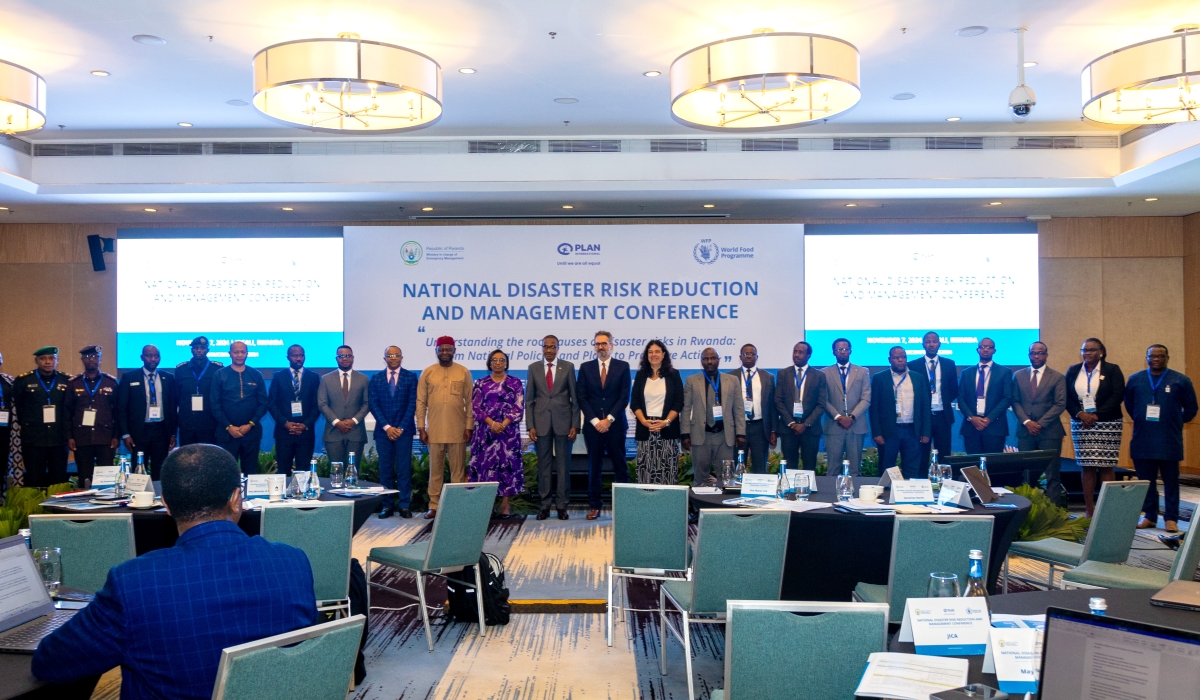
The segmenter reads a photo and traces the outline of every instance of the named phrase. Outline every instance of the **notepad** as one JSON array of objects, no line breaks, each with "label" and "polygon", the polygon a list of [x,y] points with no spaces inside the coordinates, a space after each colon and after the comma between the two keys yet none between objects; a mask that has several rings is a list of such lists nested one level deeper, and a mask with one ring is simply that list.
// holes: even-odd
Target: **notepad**
[{"label": "notepad", "polygon": [[854,695],[867,697],[894,698],[901,700],[928,700],[930,695],[967,685],[969,664],[966,659],[885,652],[876,652],[869,655],[868,664]]}]

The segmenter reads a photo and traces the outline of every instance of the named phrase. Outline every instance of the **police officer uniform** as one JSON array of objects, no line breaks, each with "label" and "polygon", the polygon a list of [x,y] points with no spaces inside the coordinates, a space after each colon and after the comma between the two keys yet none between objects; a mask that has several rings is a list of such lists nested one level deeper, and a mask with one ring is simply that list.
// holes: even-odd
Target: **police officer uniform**
[{"label": "police officer uniform", "polygon": [[[118,383],[114,375],[99,372],[95,379],[89,379],[83,373],[69,379],[65,413],[69,417],[68,438],[74,441],[75,447],[74,451],[80,487],[91,480],[95,466],[112,466],[115,454],[117,391]],[[99,346],[89,345],[80,350],[80,355],[97,354],[103,349]]]},{"label": "police officer uniform", "polygon": [[[194,359],[177,364],[174,375],[178,399],[178,410],[179,446],[198,443],[212,443],[217,426],[217,421],[213,414],[210,399],[210,391],[214,375],[223,367],[222,363],[205,359],[201,362]],[[200,336],[191,341],[191,347],[208,343],[207,338]]]},{"label": "police officer uniform", "polygon": [[[22,455],[25,467],[24,486],[43,487],[67,481],[68,450],[67,446],[69,418],[66,408],[70,377],[57,369],[50,376],[43,376],[38,369],[18,375],[13,386],[13,402],[21,429]],[[35,357],[49,354],[58,355],[58,347],[46,346],[34,352]]]},{"label": "police officer uniform", "polygon": [[[268,410],[268,398],[263,376],[258,370],[246,365],[240,373],[231,366],[220,368],[214,375],[210,390],[213,415],[216,419],[217,426],[211,439],[219,446],[229,451],[239,463],[244,474],[256,474],[258,470],[258,458],[262,435],[261,420]],[[234,439],[226,429],[231,426],[241,426],[251,424],[251,429],[243,436]]]}]

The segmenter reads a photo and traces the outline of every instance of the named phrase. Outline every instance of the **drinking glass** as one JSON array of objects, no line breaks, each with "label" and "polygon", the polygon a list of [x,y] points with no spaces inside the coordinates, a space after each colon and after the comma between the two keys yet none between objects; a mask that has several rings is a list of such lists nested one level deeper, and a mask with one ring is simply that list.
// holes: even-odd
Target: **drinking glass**
[{"label": "drinking glass", "polygon": [[61,563],[61,552],[59,548],[48,547],[35,549],[33,555],[39,571],[40,576],[51,598],[57,594],[61,583],[62,572]]},{"label": "drinking glass", "polygon": [[808,501],[811,494],[811,485],[809,481],[809,475],[805,474],[801,474],[796,477],[795,490],[796,498],[801,501]]},{"label": "drinking glass", "polygon": [[953,481],[953,470],[951,465],[943,464],[939,465],[941,481]]},{"label": "drinking glass", "polygon": [[330,484],[331,488],[342,488],[344,485],[344,479],[345,471],[343,462],[338,461],[336,462],[331,462],[330,477]]},{"label": "drinking glass", "polygon": [[957,574],[945,572],[935,572],[930,574],[930,580],[928,586],[928,593],[927,597],[933,598],[948,597],[960,597],[959,583]]},{"label": "drinking glass", "polygon": [[734,471],[734,460],[723,460],[721,473],[722,477],[722,486],[728,486],[733,483]]},{"label": "drinking glass", "polygon": [[[300,476],[301,472],[294,472],[288,489],[287,496],[290,499],[303,499],[304,495],[304,485],[300,479],[305,478]],[[302,472],[306,475],[307,475],[307,472]]]}]

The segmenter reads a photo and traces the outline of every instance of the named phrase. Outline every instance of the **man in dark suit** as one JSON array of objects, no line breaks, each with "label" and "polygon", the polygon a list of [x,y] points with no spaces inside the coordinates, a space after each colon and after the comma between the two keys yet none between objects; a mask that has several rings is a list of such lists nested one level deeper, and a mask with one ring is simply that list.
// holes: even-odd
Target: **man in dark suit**
[{"label": "man in dark suit", "polygon": [[742,389],[746,426],[746,441],[747,458],[753,473],[766,473],[769,451],[777,442],[774,401],[775,386],[774,377],[767,372],[760,372],[756,367],[758,356],[756,346],[747,343],[740,350],[741,367],[727,373],[738,378]]},{"label": "man in dark suit", "polygon": [[872,376],[871,396],[872,400],[869,413],[873,439],[880,451],[879,471],[895,466],[896,456],[900,456],[902,473],[906,479],[921,478],[921,445],[930,442],[930,408],[931,394],[926,376],[920,371],[909,371],[905,349],[899,345],[889,349],[889,368]]},{"label": "man in dark suit", "polygon": [[557,515],[560,520],[568,520],[569,468],[571,445],[577,434],[580,424],[574,364],[557,359],[558,337],[549,334],[542,341],[543,360],[532,363],[529,367],[525,390],[525,418],[530,440],[536,444],[538,463],[538,485],[540,501],[538,520],[547,520],[552,502],[551,489],[553,475],[557,475]]},{"label": "man in dark suit", "polygon": [[290,476],[293,470],[308,470],[315,448],[315,424],[320,414],[317,399],[320,376],[314,372],[303,367],[306,358],[304,349],[299,345],[291,345],[287,351],[289,369],[275,372],[268,391],[268,409],[275,423],[273,434],[275,443],[277,468],[278,472]]},{"label": "man in dark suit", "polygon": [[160,352],[155,345],[145,345],[141,354],[142,368],[123,373],[117,395],[117,417],[118,429],[125,446],[132,456],[143,451],[153,479],[160,480],[161,470],[168,453],[176,445],[177,406],[176,385],[170,373],[158,371]]},{"label": "man in dark suit", "polygon": [[372,376],[368,384],[368,405],[376,423],[373,433],[379,462],[381,483],[386,488],[396,488],[399,492],[394,499],[385,498],[379,518],[389,518],[396,509],[402,518],[411,518],[412,470],[413,439],[416,431],[415,420],[418,378],[416,374],[401,367],[404,355],[398,346],[389,346],[384,353],[385,370]]},{"label": "man in dark suit", "polygon": [[234,455],[245,474],[257,474],[262,433],[261,420],[266,413],[268,404],[264,378],[258,370],[247,365],[248,347],[243,341],[234,341],[229,347],[231,365],[217,371],[213,379],[210,395],[213,415],[218,422],[213,441]]},{"label": "man in dark suit", "polygon": [[824,372],[809,367],[812,350],[810,343],[801,340],[793,346],[792,365],[779,371],[774,397],[775,419],[781,438],[781,453],[789,468],[815,470],[821,434],[821,423],[828,397]]},{"label": "man in dark suit", "polygon": [[112,466],[118,442],[116,432],[117,396],[118,382],[115,376],[99,371],[102,360],[102,347],[97,345],[89,345],[79,350],[84,371],[70,380],[66,408],[69,419],[69,449],[74,452],[78,478],[78,486],[82,487],[91,480],[96,466]]},{"label": "man in dark suit", "polygon": [[318,622],[312,571],[307,556],[295,547],[248,536],[237,525],[242,509],[239,469],[230,454],[212,445],[191,445],[172,452],[162,468],[162,498],[180,533],[175,546],[152,551],[113,568],[93,601],[40,643],[32,659],[32,673],[41,680],[62,684],[98,675],[120,666],[123,697],[206,698],[212,695],[222,649],[307,627]]},{"label": "man in dark suit", "polygon": [[625,412],[629,402],[631,384],[629,364],[621,360],[612,358],[612,333],[600,331],[594,335],[594,347],[597,358],[581,364],[577,384],[577,397],[585,420],[583,428],[589,463],[588,496],[590,509],[586,519],[593,520],[599,517],[601,502],[601,474],[606,451],[611,461],[614,482],[624,483],[629,481],[628,468],[625,460],[627,423]]},{"label": "man in dark suit", "polygon": [[1048,355],[1048,347],[1040,341],[1030,345],[1028,353],[1031,367],[1021,369],[1014,373],[1013,408],[1018,420],[1017,437],[1019,451],[1052,450],[1057,454],[1045,470],[1047,484],[1046,494],[1053,502],[1058,503],[1063,490],[1060,478],[1060,454],[1065,433],[1060,417],[1066,406],[1066,381],[1062,374],[1046,366]]},{"label": "man in dark suit", "polygon": [[951,456],[952,430],[955,419],[952,403],[958,399],[959,389],[957,365],[953,360],[939,356],[940,338],[938,332],[930,331],[925,334],[922,342],[925,352],[923,357],[911,360],[908,364],[910,371],[922,373],[926,375],[930,390],[931,416],[931,441],[921,444],[921,463],[929,464],[931,449],[937,449],[939,455]]},{"label": "man in dark suit", "polygon": [[985,337],[980,340],[976,350],[981,362],[964,369],[960,378],[959,407],[964,419],[960,430],[967,454],[995,453],[1002,452],[1008,432],[1007,411],[1012,402],[1012,371],[992,361],[995,351],[994,341]]},{"label": "man in dark suit", "polygon": [[209,340],[204,336],[198,336],[191,341],[192,360],[177,365],[174,375],[178,403],[177,408],[179,435],[179,445],[213,442],[217,423],[212,411],[210,392],[212,381],[217,372],[223,367],[222,363],[208,360]]}]

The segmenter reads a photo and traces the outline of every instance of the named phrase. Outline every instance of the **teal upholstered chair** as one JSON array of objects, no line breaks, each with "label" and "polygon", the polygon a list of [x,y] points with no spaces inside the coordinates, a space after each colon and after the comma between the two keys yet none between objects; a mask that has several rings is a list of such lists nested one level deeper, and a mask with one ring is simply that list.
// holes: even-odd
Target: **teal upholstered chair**
[{"label": "teal upholstered chair", "polygon": [[[430,652],[434,645],[425,597],[424,576],[439,576],[445,578],[445,574],[460,571],[467,566],[475,566],[475,585],[480,637],[486,634],[482,593],[482,582],[478,565],[498,488],[498,482],[444,484],[439,507],[436,513],[429,541],[394,547],[373,547],[367,557],[366,574],[368,585],[368,607],[371,587],[381,588],[418,601]],[[371,582],[372,563],[382,567],[389,567],[413,572],[416,577],[418,596],[380,584]]]},{"label": "teal upholstered chair", "polygon": [[221,655],[212,700],[320,700],[345,699],[352,684],[354,667],[366,619],[362,614],[223,649]]},{"label": "teal upholstered chair", "polygon": [[87,515],[29,515],[29,522],[32,548],[56,547],[61,550],[62,572],[62,586],[90,592],[99,591],[105,584],[110,569],[136,556],[132,518],[132,514],[91,514]]},{"label": "teal upholstered chair", "polygon": [[858,603],[731,601],[727,603],[724,689],[712,691],[711,700],[792,700],[798,696],[834,700],[852,700],[871,653],[886,651],[889,608],[886,604]]},{"label": "teal upholstered chair", "polygon": [[[691,578],[664,580],[660,588],[660,652],[662,674],[667,675],[667,634],[668,630],[683,644],[687,673],[689,698],[694,700],[690,630],[692,624],[719,624],[724,622],[728,599],[778,601],[782,582],[790,516],[788,511],[754,510],[750,511],[703,509],[700,514]],[[680,615],[681,624],[678,629],[667,619],[668,604]]]},{"label": "teal upholstered chair", "polygon": [[354,505],[348,502],[309,508],[279,505],[267,505],[262,508],[260,533],[265,539],[297,547],[307,555],[313,572],[315,593],[319,611],[344,611],[345,616],[350,616],[349,597],[350,565],[353,530]]},{"label": "teal upholstered chair", "polygon": [[1071,570],[1064,572],[1062,579],[1062,588],[1088,588],[1159,589],[1178,579],[1192,581],[1200,562],[1200,534],[1194,534],[1189,531],[1177,552],[1170,570],[1166,572],[1119,564],[1088,560]]},{"label": "teal upholstered chair", "polygon": [[1147,481],[1130,480],[1118,482],[1104,482],[1088,533],[1083,544],[1052,538],[1034,541],[1013,542],[1005,558],[1003,589],[1007,594],[1009,573],[1009,557],[1015,555],[1049,564],[1049,572],[1045,586],[1052,589],[1055,568],[1074,568],[1087,561],[1110,563],[1123,563],[1127,561],[1135,533],[1136,525],[1149,485]]},{"label": "teal upholstered chair", "polygon": [[858,582],[853,593],[853,599],[860,602],[887,603],[890,608],[890,622],[902,622],[905,605],[908,598],[923,598],[927,596],[930,574],[934,572],[950,572],[958,574],[960,587],[965,587],[969,570],[969,550],[978,549],[984,552],[984,578],[987,578],[988,554],[991,550],[992,531],[994,520],[993,516],[943,515],[896,515],[894,524],[887,586]]},{"label": "teal upholstered chair", "polygon": [[615,614],[623,612],[627,599],[627,578],[638,578],[665,580],[686,574],[688,559],[688,487],[675,485],[612,484],[613,527],[613,562],[607,569],[606,640],[611,647]]}]

